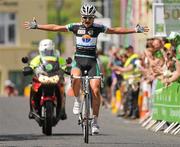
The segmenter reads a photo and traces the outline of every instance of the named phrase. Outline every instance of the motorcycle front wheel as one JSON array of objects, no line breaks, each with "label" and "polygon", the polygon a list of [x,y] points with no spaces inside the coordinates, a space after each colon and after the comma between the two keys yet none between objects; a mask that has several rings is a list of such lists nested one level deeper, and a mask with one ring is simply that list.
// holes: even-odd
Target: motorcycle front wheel
[{"label": "motorcycle front wheel", "polygon": [[52,131],[53,121],[53,103],[51,101],[47,101],[44,106],[44,119],[42,129],[43,134],[47,135],[49,135],[47,136],[52,135]]}]

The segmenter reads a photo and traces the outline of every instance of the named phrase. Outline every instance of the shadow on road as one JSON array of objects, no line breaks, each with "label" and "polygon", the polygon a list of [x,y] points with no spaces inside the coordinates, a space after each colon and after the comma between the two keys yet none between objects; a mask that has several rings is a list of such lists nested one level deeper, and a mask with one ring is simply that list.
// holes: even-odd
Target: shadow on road
[{"label": "shadow on road", "polygon": [[[58,141],[60,139],[57,137],[74,136],[83,136],[83,134],[81,133],[61,133],[63,134],[57,133],[59,134],[52,134],[51,136],[47,136],[42,134],[43,135],[29,134],[15,134],[7,135],[9,134],[5,135],[0,135],[0,141],[16,141],[31,140],[44,140],[48,138],[48,140],[51,140],[52,137],[53,140],[57,138]],[[108,134],[100,134],[97,136],[108,136]]]},{"label": "shadow on road", "polygon": [[[3,141],[16,141],[31,140],[46,140],[48,137],[48,140],[51,140],[52,137],[53,141],[57,137],[62,136],[60,137],[65,136],[82,136],[82,134],[80,133],[70,133],[68,134],[64,133],[62,134],[52,134],[51,136],[47,136],[42,134],[43,135],[28,134],[15,134],[11,135],[13,134],[9,135],[0,135],[0,142]],[[59,138],[56,139],[59,140]]]},{"label": "shadow on road", "polygon": [[80,133],[65,133],[59,134],[60,133],[56,134],[52,134],[52,136],[82,136],[84,134]]},{"label": "shadow on road", "polygon": [[0,135],[0,141],[14,141],[29,140],[38,140],[39,138],[43,138],[44,136],[43,135],[39,135],[25,134],[15,134],[11,135]]}]

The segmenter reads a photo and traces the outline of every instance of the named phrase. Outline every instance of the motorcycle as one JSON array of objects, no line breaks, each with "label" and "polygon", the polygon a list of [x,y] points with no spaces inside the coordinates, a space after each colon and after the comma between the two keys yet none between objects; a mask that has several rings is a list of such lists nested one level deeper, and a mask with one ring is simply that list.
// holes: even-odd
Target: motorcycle
[{"label": "motorcycle", "polygon": [[[30,106],[32,111],[31,116],[32,114],[31,118],[36,120],[36,121],[42,129],[42,133],[46,135],[52,135],[52,127],[56,126],[60,119],[62,118],[58,117],[63,113],[61,108],[62,106],[63,101],[59,88],[60,81],[64,79],[63,78],[64,73],[69,74],[69,72],[65,70],[62,69],[57,62],[47,62],[43,63],[34,70],[29,66],[29,61],[28,57],[23,57],[22,60],[23,64],[24,63],[28,65],[23,68],[23,72],[24,76],[35,74],[34,75],[32,79],[32,83],[30,95]],[[70,58],[66,59],[67,64],[69,65],[72,60],[71,61]]]}]

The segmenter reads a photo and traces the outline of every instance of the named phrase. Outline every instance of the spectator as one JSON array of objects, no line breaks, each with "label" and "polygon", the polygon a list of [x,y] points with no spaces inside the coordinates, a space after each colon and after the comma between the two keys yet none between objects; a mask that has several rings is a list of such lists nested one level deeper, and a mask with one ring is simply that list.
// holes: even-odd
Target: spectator
[{"label": "spectator", "polygon": [[118,74],[118,72],[113,70],[112,67],[115,66],[123,67],[123,62],[120,55],[119,56],[120,48],[113,48],[111,54],[111,58],[109,62],[108,66],[111,70],[112,72],[111,77],[112,81],[111,88],[111,106],[113,110],[116,104],[116,92],[120,87],[121,83],[123,79],[122,75],[120,74]]},{"label": "spectator", "polygon": [[176,56],[177,57],[172,59],[175,61],[175,70],[170,77],[166,78],[163,79],[163,82],[167,84],[169,84],[174,81],[178,80],[178,79],[180,76],[180,34],[176,32],[171,32],[168,38],[171,40],[172,44],[175,48]]},{"label": "spectator", "polygon": [[125,48],[126,50],[126,54],[128,58],[127,59],[123,67],[117,66],[113,66],[112,69],[117,72],[123,74],[123,79],[127,81],[127,85],[128,89],[126,93],[126,96],[122,99],[125,99],[124,104],[124,108],[125,116],[129,117],[133,119],[138,118],[139,116],[138,98],[139,92],[139,88],[141,76],[141,72],[138,67],[139,65],[139,55],[134,52],[134,48],[132,46],[128,46],[129,47]]},{"label": "spectator", "polygon": [[10,80],[6,80],[5,83],[4,87],[5,85],[4,90],[4,92],[6,96],[17,96],[18,94],[18,90],[16,88],[14,83]]}]

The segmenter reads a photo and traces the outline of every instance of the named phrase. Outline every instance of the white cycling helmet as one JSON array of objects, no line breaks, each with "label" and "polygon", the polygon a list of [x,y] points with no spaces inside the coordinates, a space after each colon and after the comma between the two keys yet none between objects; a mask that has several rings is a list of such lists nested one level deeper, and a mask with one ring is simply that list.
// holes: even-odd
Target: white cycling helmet
[{"label": "white cycling helmet", "polygon": [[90,4],[86,4],[82,5],[82,6],[80,11],[81,15],[90,16],[94,16],[96,12],[96,10],[95,6],[94,6]]},{"label": "white cycling helmet", "polygon": [[53,41],[49,39],[44,39],[40,41],[39,46],[39,54],[42,56],[55,56],[55,46]]}]

